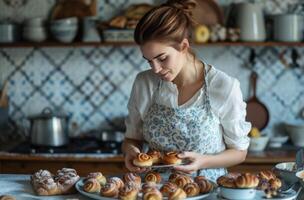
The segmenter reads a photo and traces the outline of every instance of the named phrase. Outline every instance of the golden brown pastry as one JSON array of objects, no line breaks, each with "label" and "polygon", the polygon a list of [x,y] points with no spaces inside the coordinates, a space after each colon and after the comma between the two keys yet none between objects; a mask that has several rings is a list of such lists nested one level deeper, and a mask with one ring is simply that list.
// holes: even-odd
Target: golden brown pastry
[{"label": "golden brown pastry", "polygon": [[99,193],[101,188],[101,186],[99,182],[96,180],[98,179],[92,178],[85,180],[83,187],[83,189],[85,192],[92,193]]},{"label": "golden brown pastry", "polygon": [[206,179],[198,179],[196,183],[198,184],[200,191],[200,193],[205,194],[210,192],[213,188],[213,184],[209,181]]},{"label": "golden brown pastry", "polygon": [[259,183],[259,179],[255,175],[248,173],[246,173],[238,177],[237,178],[235,181],[236,186],[239,188],[253,188],[257,187]]},{"label": "golden brown pastry", "polygon": [[115,183],[117,187],[119,190],[124,187],[124,182],[118,177],[109,177],[107,182],[111,182]]},{"label": "golden brown pastry", "polygon": [[187,195],[187,197],[191,197],[196,196],[200,193],[200,189],[197,183],[193,182],[191,183],[187,183],[183,188],[184,192],[185,191]]},{"label": "golden brown pastry", "polygon": [[144,193],[145,193],[153,189],[153,188],[157,188],[156,183],[154,182],[146,182],[148,183],[144,183],[141,188],[141,192]]},{"label": "golden brown pastry", "polygon": [[179,188],[177,188],[174,192],[170,193],[169,192],[169,196],[168,199],[171,200],[181,200],[186,198],[187,196],[187,195],[183,189]]},{"label": "golden brown pastry", "polygon": [[138,188],[140,188],[141,184],[141,178],[138,174],[130,172],[129,172],[125,174],[124,173],[123,179],[125,183],[125,184],[131,182],[135,183]]},{"label": "golden brown pastry", "polygon": [[135,4],[131,6],[127,9],[125,14],[127,18],[132,19],[136,19],[138,20],[142,18],[145,13],[149,11],[149,10],[153,8],[153,6],[149,4],[143,3],[139,4]]},{"label": "golden brown pastry", "polygon": [[109,25],[110,26],[114,28],[125,28],[127,21],[127,17],[123,16],[116,16],[110,20]]},{"label": "golden brown pastry", "polygon": [[100,195],[106,197],[117,198],[119,195],[119,190],[117,186],[114,182],[108,182],[103,186],[101,187],[100,191]]},{"label": "golden brown pastry", "polygon": [[192,178],[186,175],[179,175],[174,181],[174,182],[178,187],[182,188],[188,183],[190,183],[194,181],[191,179]]},{"label": "golden brown pastry", "polygon": [[161,174],[155,171],[149,171],[145,176],[144,180],[146,181],[144,182],[150,182],[161,183],[162,179]]},{"label": "golden brown pastry", "polygon": [[160,189],[160,191],[162,194],[162,195],[166,197],[167,196],[169,196],[169,194],[175,191],[178,187],[175,183],[167,182],[165,183],[164,183]]},{"label": "golden brown pastry", "polygon": [[14,197],[10,195],[1,195],[0,198],[0,200],[16,200],[15,197]]},{"label": "golden brown pastry", "polygon": [[172,152],[165,152],[162,158],[163,163],[168,164],[181,164],[182,162],[182,158],[181,160],[178,156],[178,152],[174,152],[170,151]]},{"label": "golden brown pastry", "polygon": [[220,176],[217,180],[217,184],[223,187],[232,188],[236,188],[235,179],[227,177],[226,175],[222,175],[224,176]]},{"label": "golden brown pastry", "polygon": [[176,178],[181,175],[180,173],[176,172],[175,172],[171,174],[170,175],[168,179],[168,181],[174,183]]},{"label": "golden brown pastry", "polygon": [[162,200],[163,198],[162,194],[157,188],[153,188],[143,194],[143,200]]},{"label": "golden brown pastry", "polygon": [[76,170],[71,168],[63,168],[60,170],[58,170],[56,175],[54,178],[55,182],[56,182],[61,194],[69,194],[76,193],[76,190],[74,186],[76,183],[80,178],[77,174]]},{"label": "golden brown pastry", "polygon": [[153,162],[153,161],[152,157],[147,154],[143,153],[139,153],[135,159],[134,158],[133,163],[135,166],[142,167],[148,167],[152,166]]},{"label": "golden brown pastry", "polygon": [[88,174],[86,178],[87,179],[93,178],[98,179],[96,180],[100,183],[101,187],[103,185],[105,185],[106,181],[106,177],[100,172],[92,172]]},{"label": "golden brown pastry", "polygon": [[270,170],[263,170],[265,171],[261,171],[258,173],[258,177],[261,181],[261,179],[264,179],[268,181],[271,179],[276,179],[276,175]]},{"label": "golden brown pastry", "polygon": [[137,185],[133,182],[130,182],[126,183],[124,187],[119,191],[119,198],[122,200],[136,200],[137,198],[138,193],[139,191]]},{"label": "golden brown pastry", "polygon": [[265,188],[264,192],[266,196],[266,198],[272,198],[278,194],[277,191],[270,187],[266,189]]},{"label": "golden brown pastry", "polygon": [[275,179],[270,179],[269,182],[269,186],[275,190],[279,190],[277,189],[281,188],[282,184],[281,180],[277,178]]},{"label": "golden brown pastry", "polygon": [[263,190],[265,190],[270,187],[270,185],[268,181],[264,179],[260,179],[259,184],[257,188],[257,189],[265,191]]},{"label": "golden brown pastry", "polygon": [[206,180],[206,177],[204,176],[197,176],[194,178],[194,182],[198,183],[199,182],[202,180]]},{"label": "golden brown pastry", "polygon": [[161,153],[158,151],[154,150],[150,150],[146,153],[153,158],[152,159],[153,164],[157,164],[161,162]]}]

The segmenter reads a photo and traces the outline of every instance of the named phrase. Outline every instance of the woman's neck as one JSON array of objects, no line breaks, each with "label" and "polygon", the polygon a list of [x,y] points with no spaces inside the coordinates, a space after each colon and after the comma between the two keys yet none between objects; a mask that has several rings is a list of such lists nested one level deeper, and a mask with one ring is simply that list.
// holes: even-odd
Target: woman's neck
[{"label": "woman's neck", "polygon": [[201,80],[203,80],[203,65],[199,60],[195,59],[195,57],[189,53],[187,56],[186,60],[181,70],[177,76],[173,81],[174,84],[176,84],[177,88],[182,88],[186,86],[194,84]]}]

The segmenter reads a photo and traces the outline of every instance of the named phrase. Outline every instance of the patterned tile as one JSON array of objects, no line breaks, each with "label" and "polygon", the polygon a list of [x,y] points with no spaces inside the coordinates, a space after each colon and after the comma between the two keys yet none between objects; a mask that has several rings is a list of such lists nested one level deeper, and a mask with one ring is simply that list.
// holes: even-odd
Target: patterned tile
[{"label": "patterned tile", "polygon": [[[77,123],[80,132],[98,128],[116,128],[121,125],[121,120],[127,113],[127,104],[133,82],[138,72],[149,68],[148,64],[142,57],[140,50],[134,46],[124,46],[120,47],[108,46],[107,47],[59,48],[9,48],[0,49],[0,79],[1,83],[5,78],[9,78],[10,117],[21,127],[29,128],[29,123],[26,117],[30,115],[40,113],[44,107],[49,107],[60,110],[70,115],[70,123]],[[286,47],[252,47],[256,52],[257,56],[254,70],[259,74],[258,85],[258,96],[267,106],[270,112],[270,121],[265,131],[270,134],[275,134],[284,131],[279,128],[281,122],[287,121],[291,122],[298,121],[304,122],[298,114],[304,107],[304,56],[304,48],[300,47],[296,48],[300,56],[298,60],[300,68],[285,67],[279,58],[281,53],[288,64],[292,63],[291,56],[291,49]],[[246,100],[251,94],[249,78],[251,68],[248,62],[251,47],[194,47],[198,57],[239,80],[241,89]],[[50,10],[55,0],[13,0],[11,5],[5,5],[9,1],[0,0],[0,19],[10,19],[13,15],[15,21],[21,21],[27,18],[40,15],[45,16]],[[160,3],[164,0],[98,0],[99,16],[103,19],[107,19],[120,12],[131,4],[136,3]],[[288,0],[284,1],[276,0],[259,0],[263,5],[267,13],[285,12],[289,4],[295,4],[299,0]],[[241,2],[247,0],[217,0],[221,5],[226,6],[233,2]],[[70,134],[74,136],[75,132]]]}]

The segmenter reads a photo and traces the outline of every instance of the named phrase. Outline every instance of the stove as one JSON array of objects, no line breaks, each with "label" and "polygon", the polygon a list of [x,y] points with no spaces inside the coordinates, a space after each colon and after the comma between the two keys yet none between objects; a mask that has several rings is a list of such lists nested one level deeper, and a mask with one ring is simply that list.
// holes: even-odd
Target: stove
[{"label": "stove", "polygon": [[23,142],[10,150],[8,151],[11,153],[34,154],[115,154],[117,155],[122,153],[121,150],[121,142],[114,142],[109,141],[107,142],[103,142],[93,137],[88,137],[90,138],[70,138],[69,143],[68,145],[58,147],[38,146],[31,145],[30,141],[27,141]]}]

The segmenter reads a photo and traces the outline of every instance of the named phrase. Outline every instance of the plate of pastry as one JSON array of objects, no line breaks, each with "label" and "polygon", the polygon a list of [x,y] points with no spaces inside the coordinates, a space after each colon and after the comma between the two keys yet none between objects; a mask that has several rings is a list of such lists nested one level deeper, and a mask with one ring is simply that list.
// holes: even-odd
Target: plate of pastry
[{"label": "plate of pastry", "polygon": [[191,177],[177,172],[170,174],[169,178],[165,180],[158,172],[150,170],[152,171],[147,172],[143,178],[139,175],[135,173],[126,173],[121,176],[105,177],[99,172],[90,173],[87,177],[77,182],[75,188],[83,195],[95,199],[105,200],[118,199],[148,199],[153,197],[155,199],[186,199],[191,200],[202,199],[208,196],[216,190],[217,185],[202,176]]},{"label": "plate of pastry", "polygon": [[140,153],[134,158],[133,163],[135,166],[149,168],[153,169],[162,168],[171,168],[175,166],[187,164],[186,160],[184,160],[178,157],[179,152],[169,151],[171,152],[166,152],[162,153],[158,151],[150,151],[146,153]]}]

